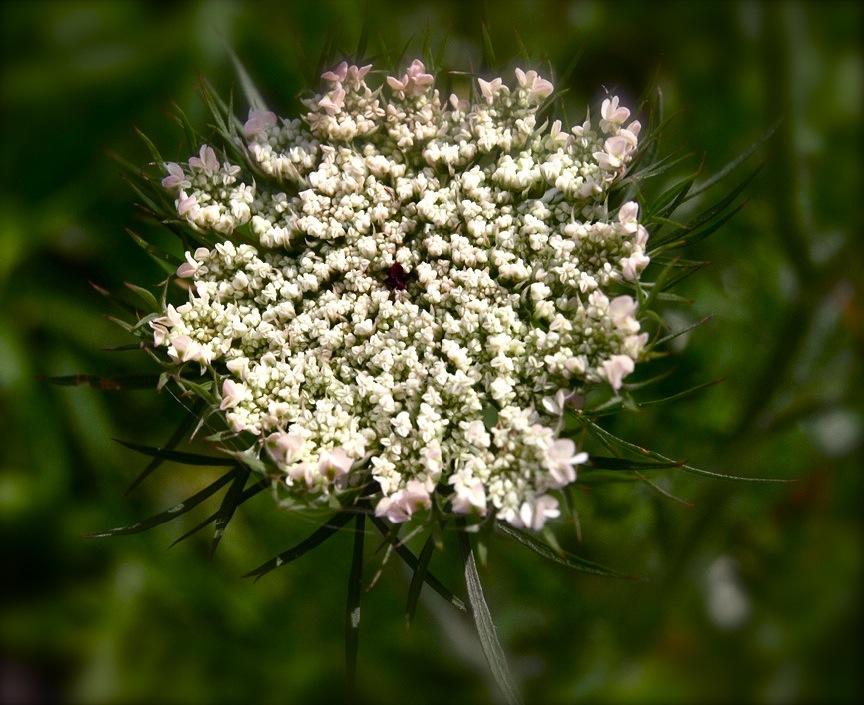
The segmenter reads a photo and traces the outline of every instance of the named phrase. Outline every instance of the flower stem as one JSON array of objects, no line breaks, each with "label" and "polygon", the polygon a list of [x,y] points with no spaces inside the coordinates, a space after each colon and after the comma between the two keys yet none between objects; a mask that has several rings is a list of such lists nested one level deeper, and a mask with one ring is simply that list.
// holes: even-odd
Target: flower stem
[{"label": "flower stem", "polygon": [[357,657],[359,645],[359,633],[361,610],[363,555],[364,549],[365,523],[366,513],[361,512],[356,516],[351,569],[349,574],[346,613],[345,657],[346,661],[346,684],[348,700],[352,701],[355,695],[356,687],[356,675]]}]

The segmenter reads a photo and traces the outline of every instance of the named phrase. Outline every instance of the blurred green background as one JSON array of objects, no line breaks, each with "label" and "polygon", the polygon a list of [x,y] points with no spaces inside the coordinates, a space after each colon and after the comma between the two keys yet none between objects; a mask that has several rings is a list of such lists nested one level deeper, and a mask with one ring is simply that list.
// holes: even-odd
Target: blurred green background
[{"label": "blurred green background", "polygon": [[[565,547],[644,578],[639,583],[579,576],[509,544],[494,544],[483,577],[503,642],[530,703],[621,702],[856,702],[862,695],[862,366],[862,12],[859,4],[554,2],[344,3],[323,1],[298,3],[3,2],[2,7],[2,194],[0,198],[0,534],[4,550],[0,620],[0,701],[7,702],[157,703],[322,702],[341,694],[343,609],[351,541],[345,535],[254,585],[238,576],[311,530],[311,518],[281,514],[263,494],[243,508],[211,563],[205,537],[166,549],[199,515],[142,535],[91,542],[83,534],[145,517],[194,491],[213,471],[167,466],[129,498],[122,491],[145,463],[110,440],[119,436],[158,446],[181,419],[175,404],[163,395],[49,387],[38,375],[142,371],[148,363],[142,354],[100,352],[126,340],[104,317],[109,304],[87,285],[154,284],[161,273],[123,233],[124,226],[143,228],[110,150],[142,163],[149,157],[132,130],[138,125],[173,157],[181,135],[167,115],[174,100],[201,126],[207,118],[196,87],[201,74],[226,91],[235,83],[224,42],[234,45],[273,107],[288,114],[329,39],[350,54],[366,22],[371,55],[383,40],[396,49],[429,30],[434,41],[446,37],[450,65],[478,66],[485,22],[501,63],[512,68],[521,46],[561,71],[581,51],[569,88],[574,106],[600,100],[606,87],[634,100],[657,77],[674,119],[666,143],[688,149],[711,170],[730,160],[782,116],[780,129],[758,156],[766,163],[741,214],[695,253],[712,263],[681,290],[695,303],[667,310],[676,327],[711,313],[715,319],[689,337],[657,397],[721,376],[726,381],[695,397],[614,420],[616,431],[661,451],[722,472],[798,479],[786,485],[716,482],[667,474],[661,485],[694,505],[674,503],[643,484],[608,485],[580,493],[581,545],[567,523],[557,528]],[[495,702],[471,626],[428,594],[410,632],[403,619],[408,577],[393,560],[366,598],[360,658],[360,685],[370,703]],[[432,564],[451,586],[460,584],[453,551]],[[381,561],[369,543],[368,576]]]}]

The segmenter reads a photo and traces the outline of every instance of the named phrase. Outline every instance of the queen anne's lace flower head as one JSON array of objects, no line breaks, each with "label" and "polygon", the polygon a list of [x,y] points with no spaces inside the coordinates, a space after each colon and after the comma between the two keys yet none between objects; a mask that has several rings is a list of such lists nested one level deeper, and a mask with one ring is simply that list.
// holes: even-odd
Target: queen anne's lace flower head
[{"label": "queen anne's lace flower head", "polygon": [[537,530],[560,512],[552,492],[572,482],[587,457],[572,440],[558,437],[562,415],[575,392],[594,382],[619,389],[640,355],[647,338],[636,319],[637,303],[629,296],[610,293],[622,282],[634,282],[648,262],[645,231],[635,201],[607,214],[606,193],[621,177],[636,148],[640,127],[615,97],[603,101],[598,129],[589,120],[568,130],[560,121],[538,124],[538,111],[553,91],[552,84],[532,71],[516,70],[516,83],[478,79],[472,102],[453,95],[443,101],[422,61],[375,87],[366,84],[371,68],[341,64],[322,75],[323,92],[304,101],[309,111],[302,119],[280,119],[270,111],[252,110],[243,128],[248,164],[243,167],[221,160],[207,144],[184,165],[167,163],[163,186],[175,194],[177,214],[213,242],[188,254],[176,274],[189,282],[189,300],[152,322],[155,342],[178,364],[190,362],[211,367],[221,379],[221,408],[232,431],[251,433],[297,497],[325,497],[349,487],[352,473],[370,473],[378,493],[376,514],[400,523],[428,510],[437,494],[455,514],[495,518]]}]

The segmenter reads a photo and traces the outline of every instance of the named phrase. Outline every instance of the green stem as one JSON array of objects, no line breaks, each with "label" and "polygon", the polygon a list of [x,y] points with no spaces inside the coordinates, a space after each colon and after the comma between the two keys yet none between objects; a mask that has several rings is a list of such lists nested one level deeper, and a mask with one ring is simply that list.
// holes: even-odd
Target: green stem
[{"label": "green stem", "polygon": [[345,646],[347,693],[349,701],[353,700],[356,692],[356,677],[357,657],[359,646],[359,633],[361,610],[363,555],[364,549],[365,523],[366,515],[362,511],[356,516],[351,569],[349,574],[346,610],[346,627]]}]

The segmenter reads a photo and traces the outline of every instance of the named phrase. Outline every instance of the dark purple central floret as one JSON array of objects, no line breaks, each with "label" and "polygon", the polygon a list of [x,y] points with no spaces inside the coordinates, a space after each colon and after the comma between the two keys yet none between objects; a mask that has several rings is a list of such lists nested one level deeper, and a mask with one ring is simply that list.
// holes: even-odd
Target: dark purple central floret
[{"label": "dark purple central floret", "polygon": [[400,263],[396,262],[389,267],[385,281],[385,285],[392,291],[398,290],[401,291],[406,289],[410,275],[408,272],[406,272]]}]

